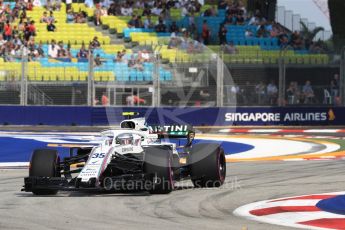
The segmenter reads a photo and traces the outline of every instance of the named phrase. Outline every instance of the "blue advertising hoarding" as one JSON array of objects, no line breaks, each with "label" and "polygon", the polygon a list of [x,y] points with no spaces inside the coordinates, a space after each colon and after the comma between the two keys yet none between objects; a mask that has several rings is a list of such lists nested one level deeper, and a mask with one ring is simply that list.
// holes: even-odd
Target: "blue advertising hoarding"
[{"label": "blue advertising hoarding", "polygon": [[0,106],[0,124],[19,125],[82,125],[86,126],[107,125],[117,125],[123,119],[122,114],[123,111],[132,111],[137,112],[146,117],[149,123],[154,124],[174,124],[178,123],[183,124],[216,126],[243,125],[319,125],[345,125],[345,107],[273,107],[249,107],[225,108],[212,107],[208,108],[196,107],[179,108],[173,107],[159,108],[141,107],[125,108],[113,107],[81,107],[47,106]]}]

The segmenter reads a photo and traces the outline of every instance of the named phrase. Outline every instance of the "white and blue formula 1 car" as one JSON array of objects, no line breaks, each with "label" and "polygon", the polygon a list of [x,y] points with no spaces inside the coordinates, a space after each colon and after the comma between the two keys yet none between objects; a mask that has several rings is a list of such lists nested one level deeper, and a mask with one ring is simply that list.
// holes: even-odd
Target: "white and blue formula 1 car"
[{"label": "white and blue formula 1 car", "polygon": [[[58,151],[53,149],[38,149],[33,152],[29,170],[29,176],[24,179],[24,186],[22,191],[31,192],[36,195],[55,195],[59,190],[70,191],[113,191],[144,190],[154,194],[162,194],[171,192],[174,188],[175,182],[187,179],[191,179],[195,187],[219,187],[224,183],[226,172],[226,163],[223,149],[219,144],[211,143],[201,143],[193,145],[195,133],[189,126],[183,125],[161,126],[147,126],[145,118],[133,118],[137,113],[125,112],[126,120],[122,121],[119,128],[101,132],[103,141],[98,146],[70,148],[70,155],[60,160]],[[178,146],[174,143],[164,141],[169,138],[178,138],[186,143],[182,146]]]}]

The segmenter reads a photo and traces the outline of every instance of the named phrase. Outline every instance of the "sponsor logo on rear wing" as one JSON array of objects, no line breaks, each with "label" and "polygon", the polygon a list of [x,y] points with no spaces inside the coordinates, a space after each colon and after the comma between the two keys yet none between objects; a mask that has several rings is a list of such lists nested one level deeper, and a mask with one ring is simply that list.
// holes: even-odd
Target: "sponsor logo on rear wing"
[{"label": "sponsor logo on rear wing", "polygon": [[194,133],[192,126],[186,125],[167,125],[159,126],[151,125],[153,126],[149,126],[149,129],[150,133],[155,134],[162,135],[170,137],[187,137],[189,133],[193,132]]}]

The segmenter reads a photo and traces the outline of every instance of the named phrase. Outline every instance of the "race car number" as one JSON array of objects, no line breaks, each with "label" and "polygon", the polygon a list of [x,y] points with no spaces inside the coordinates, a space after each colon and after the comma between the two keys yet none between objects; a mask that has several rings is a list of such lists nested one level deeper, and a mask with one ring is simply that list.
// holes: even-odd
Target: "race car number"
[{"label": "race car number", "polygon": [[104,158],[105,157],[105,153],[94,153],[92,156],[92,158]]}]

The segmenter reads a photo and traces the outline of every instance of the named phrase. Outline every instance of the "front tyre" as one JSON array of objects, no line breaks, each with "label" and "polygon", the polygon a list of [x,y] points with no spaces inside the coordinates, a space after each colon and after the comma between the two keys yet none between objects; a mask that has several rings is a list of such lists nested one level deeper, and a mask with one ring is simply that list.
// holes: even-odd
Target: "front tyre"
[{"label": "front tyre", "polygon": [[190,153],[190,158],[189,160],[191,172],[191,178],[193,183],[195,187],[220,187],[224,183],[226,175],[226,163],[224,151],[219,144],[213,144],[201,143],[193,146]]},{"label": "front tyre", "polygon": [[[31,177],[60,177],[59,163],[59,159],[58,154],[56,150],[48,149],[36,149],[38,150],[34,150],[31,160],[30,164],[29,175]],[[47,189],[34,189],[33,188],[32,193],[36,195],[54,195],[58,192],[57,190]]]},{"label": "front tyre", "polygon": [[173,172],[173,158],[171,148],[168,146],[155,146],[151,147],[145,148],[144,166],[144,173],[155,175],[152,183],[148,189],[151,194],[165,194],[169,193],[174,189]]}]

